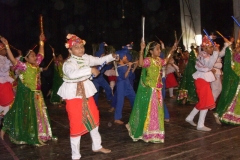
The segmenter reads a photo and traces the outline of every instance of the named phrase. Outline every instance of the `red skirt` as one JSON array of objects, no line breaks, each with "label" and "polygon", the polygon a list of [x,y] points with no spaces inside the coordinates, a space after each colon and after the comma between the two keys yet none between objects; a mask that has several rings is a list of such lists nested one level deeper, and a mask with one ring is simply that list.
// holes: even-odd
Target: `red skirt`
[{"label": "red skirt", "polygon": [[5,107],[10,105],[13,102],[14,98],[14,94],[12,84],[9,82],[5,82],[7,83],[0,83],[0,106],[1,106]]},{"label": "red skirt", "polygon": [[[68,114],[68,118],[70,123],[70,136],[73,137],[80,136],[88,132],[88,129],[87,129],[82,121],[82,99],[78,98],[74,98],[76,99],[66,100],[66,109]],[[96,105],[93,97],[89,97],[88,100],[88,109],[90,113],[89,118],[93,121],[90,121],[94,124],[90,124],[89,122],[89,125],[94,126],[99,126],[99,113],[98,109]]]},{"label": "red skirt", "polygon": [[178,83],[174,75],[174,73],[169,73],[168,75],[167,73],[166,82],[166,88],[172,88],[178,86]]},{"label": "red skirt", "polygon": [[116,81],[117,77],[115,76],[108,76],[108,80],[109,82],[112,81]]},{"label": "red skirt", "polygon": [[210,109],[211,109],[215,108],[215,104],[214,99],[210,85],[210,83],[205,81],[204,79],[198,78],[199,79],[195,80],[196,91],[198,96],[199,101],[196,105],[195,107],[199,110]]}]

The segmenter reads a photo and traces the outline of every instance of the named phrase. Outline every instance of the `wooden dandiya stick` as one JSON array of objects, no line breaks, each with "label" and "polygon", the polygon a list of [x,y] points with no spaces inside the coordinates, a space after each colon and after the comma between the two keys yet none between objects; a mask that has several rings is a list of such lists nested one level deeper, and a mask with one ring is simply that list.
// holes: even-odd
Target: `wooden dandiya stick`
[{"label": "wooden dandiya stick", "polygon": [[215,32],[218,33],[222,38],[226,38],[218,31]]},{"label": "wooden dandiya stick", "polygon": [[[184,33],[183,31],[181,35],[179,38],[179,39],[176,44],[178,46],[179,43],[182,38],[182,37]],[[170,58],[172,55],[173,54],[168,54],[167,58]],[[176,38],[176,40],[177,40],[177,39]]]},{"label": "wooden dandiya stick", "polygon": [[44,16],[40,15],[40,33],[43,34],[44,34],[43,25],[43,17]]},{"label": "wooden dandiya stick", "polygon": [[[227,39],[218,31],[215,32],[218,33],[223,39]],[[229,40],[228,41],[229,43]]]},{"label": "wooden dandiya stick", "polygon": [[19,49],[18,49],[13,46],[9,44],[9,46],[13,49],[17,51],[19,51]]},{"label": "wooden dandiya stick", "polygon": [[176,31],[174,31],[175,40],[177,43],[177,36]]},{"label": "wooden dandiya stick", "polygon": [[180,36],[178,41],[177,42],[178,45],[183,36],[184,32],[182,32],[181,36]]},{"label": "wooden dandiya stick", "polygon": [[47,68],[48,68],[54,59],[53,57],[52,59],[47,66]]},{"label": "wooden dandiya stick", "polygon": [[[18,49],[13,46],[9,44],[10,47],[15,50],[18,51],[20,49]],[[4,37],[0,35],[0,39],[2,37]]]},{"label": "wooden dandiya stick", "polygon": [[155,35],[155,36],[160,42],[160,39]]}]

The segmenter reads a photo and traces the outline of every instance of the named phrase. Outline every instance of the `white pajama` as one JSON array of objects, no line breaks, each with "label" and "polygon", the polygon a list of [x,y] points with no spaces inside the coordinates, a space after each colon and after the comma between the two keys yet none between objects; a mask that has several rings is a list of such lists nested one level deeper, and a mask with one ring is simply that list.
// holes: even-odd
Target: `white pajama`
[{"label": "white pajama", "polygon": [[[81,136],[76,136],[78,137],[70,137],[70,141],[72,152],[72,159],[79,159],[81,158],[80,149],[80,144]],[[93,151],[98,150],[102,148],[101,142],[101,137],[98,130],[98,127],[94,128],[94,129],[90,131],[90,133],[92,140],[92,149]]]},{"label": "white pajama", "polygon": [[203,110],[199,110],[194,107],[193,109],[187,117],[186,120],[189,121],[193,121],[194,118],[199,111],[200,111],[199,117],[198,121],[197,128],[201,128],[204,127],[205,119],[206,115],[208,111],[208,109]]}]

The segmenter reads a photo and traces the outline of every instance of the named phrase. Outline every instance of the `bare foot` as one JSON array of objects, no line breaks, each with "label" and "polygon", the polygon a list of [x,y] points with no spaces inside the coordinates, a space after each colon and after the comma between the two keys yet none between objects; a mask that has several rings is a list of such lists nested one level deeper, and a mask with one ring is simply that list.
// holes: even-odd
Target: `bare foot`
[{"label": "bare foot", "polygon": [[220,125],[221,125],[221,123],[219,119],[219,117],[217,113],[212,114],[214,115],[216,123]]},{"label": "bare foot", "polygon": [[102,148],[98,150],[93,150],[93,152],[97,152],[104,153],[106,154],[111,152],[111,150],[104,148]]},{"label": "bare foot", "polygon": [[169,122],[171,120],[168,119],[164,119],[165,122]]},{"label": "bare foot", "polygon": [[114,107],[110,107],[112,108],[108,110],[108,112],[112,112],[116,109]]},{"label": "bare foot", "polygon": [[116,124],[123,125],[125,123],[123,121],[119,120],[115,120],[114,123]]},{"label": "bare foot", "polygon": [[186,104],[186,98],[184,98],[182,102],[182,104]]},{"label": "bare foot", "polygon": [[0,135],[1,139],[4,140],[5,131],[1,130]]},{"label": "bare foot", "polygon": [[126,130],[130,130],[130,128],[129,124],[127,124],[124,126],[128,129]]}]

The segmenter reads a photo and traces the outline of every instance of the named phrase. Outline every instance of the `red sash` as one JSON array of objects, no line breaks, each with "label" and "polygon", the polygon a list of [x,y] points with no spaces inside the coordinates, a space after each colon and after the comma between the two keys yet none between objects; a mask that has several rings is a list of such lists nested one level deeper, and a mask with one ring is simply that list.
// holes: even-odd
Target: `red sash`
[{"label": "red sash", "polygon": [[195,81],[196,90],[199,100],[199,101],[196,105],[195,107],[199,110],[210,109],[211,109],[215,108],[215,104],[212,92],[210,85],[211,84],[203,79],[199,78],[196,80]]}]

